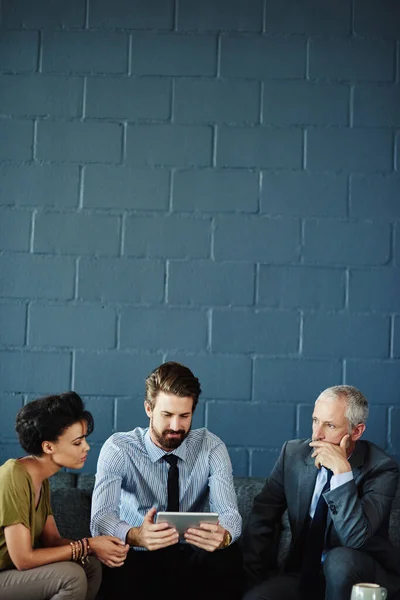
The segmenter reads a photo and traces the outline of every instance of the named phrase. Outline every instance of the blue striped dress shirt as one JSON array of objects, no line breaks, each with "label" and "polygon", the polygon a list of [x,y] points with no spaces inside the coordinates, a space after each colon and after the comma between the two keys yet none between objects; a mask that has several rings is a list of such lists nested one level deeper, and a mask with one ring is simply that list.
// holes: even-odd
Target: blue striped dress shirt
[{"label": "blue striped dress shirt", "polygon": [[[162,458],[166,452],[154,444],[150,437],[148,428],[138,428],[128,432],[113,434],[105,443],[100,452],[92,500],[91,525],[92,536],[109,535],[118,537],[125,542],[129,528],[141,526],[145,515],[151,507],[156,507],[157,511],[165,511],[167,507],[167,482],[169,466]],[[180,500],[180,511],[203,512],[209,503],[210,511],[219,513],[219,523],[231,534],[233,542],[240,536],[242,520],[238,510],[236,495],[233,483],[231,462],[225,445],[220,439],[205,428],[191,430],[179,447],[172,452],[178,457]]]}]

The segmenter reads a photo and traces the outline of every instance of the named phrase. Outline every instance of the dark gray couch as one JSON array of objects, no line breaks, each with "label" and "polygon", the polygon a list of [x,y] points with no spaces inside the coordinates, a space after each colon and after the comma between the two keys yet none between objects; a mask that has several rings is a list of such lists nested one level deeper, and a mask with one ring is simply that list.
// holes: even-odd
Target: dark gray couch
[{"label": "dark gray couch", "polygon": [[[89,524],[92,491],[94,484],[94,474],[78,473],[69,473],[60,471],[50,479],[50,484],[52,496],[52,507],[58,527],[62,535],[68,538],[78,538],[90,535]],[[261,490],[265,480],[261,478],[234,478],[236,491],[238,496],[239,508],[245,524],[252,506],[255,495]]]},{"label": "dark gray couch", "polygon": [[[91,498],[94,482],[94,475],[59,472],[50,479],[52,494],[52,506],[58,527],[62,536],[74,539],[90,536],[89,523],[90,516]],[[243,519],[243,526],[245,526],[256,494],[260,491],[264,483],[264,479],[258,478],[245,478],[235,477],[234,481],[238,499],[239,509]],[[390,537],[395,546],[400,548],[400,481],[392,508],[390,527]],[[287,521],[284,517],[283,521],[278,553],[278,562],[279,564],[290,543],[290,532]]]}]

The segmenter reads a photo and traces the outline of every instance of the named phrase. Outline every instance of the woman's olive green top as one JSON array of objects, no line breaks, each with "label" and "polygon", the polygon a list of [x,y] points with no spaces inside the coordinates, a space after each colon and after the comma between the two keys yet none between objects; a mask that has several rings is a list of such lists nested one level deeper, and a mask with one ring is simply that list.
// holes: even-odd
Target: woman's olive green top
[{"label": "woman's olive green top", "polygon": [[0,570],[15,568],[8,553],[4,532],[4,528],[11,525],[21,523],[30,530],[32,547],[40,546],[39,541],[48,516],[52,514],[50,499],[50,490],[48,478],[43,481],[39,502],[35,509],[35,491],[31,477],[20,461],[16,459],[9,459],[0,468]]}]

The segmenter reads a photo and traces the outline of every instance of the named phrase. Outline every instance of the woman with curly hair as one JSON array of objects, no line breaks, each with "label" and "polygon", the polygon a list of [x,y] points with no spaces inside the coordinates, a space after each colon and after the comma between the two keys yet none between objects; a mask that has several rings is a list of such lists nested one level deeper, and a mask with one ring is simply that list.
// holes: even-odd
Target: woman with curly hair
[{"label": "woman with curly hair", "polygon": [[81,399],[74,391],[63,394],[43,397],[27,404],[17,413],[16,428],[21,446],[29,454],[21,458],[8,460],[0,468],[0,599],[5,600],[93,600],[96,596],[101,580],[101,567],[99,560],[110,567],[120,567],[124,562],[128,548],[119,538],[108,536],[70,540],[61,537],[52,513],[50,498],[49,478],[63,467],[78,469],[83,467],[89,448],[86,438],[93,430],[93,417],[85,408]]}]

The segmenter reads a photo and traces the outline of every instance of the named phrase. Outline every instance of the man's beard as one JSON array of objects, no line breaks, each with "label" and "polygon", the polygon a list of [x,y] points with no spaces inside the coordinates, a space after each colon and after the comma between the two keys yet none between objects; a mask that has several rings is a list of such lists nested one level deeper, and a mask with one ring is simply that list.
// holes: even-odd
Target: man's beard
[{"label": "man's beard", "polygon": [[[175,431],[170,429],[167,429],[161,432],[156,429],[153,425],[151,422],[151,427],[153,435],[156,440],[158,445],[164,449],[171,450],[175,449],[180,446],[189,433],[191,428],[187,431],[183,430],[183,429]],[[168,437],[168,434],[177,434],[179,437]]]}]

